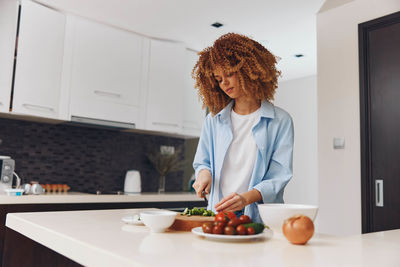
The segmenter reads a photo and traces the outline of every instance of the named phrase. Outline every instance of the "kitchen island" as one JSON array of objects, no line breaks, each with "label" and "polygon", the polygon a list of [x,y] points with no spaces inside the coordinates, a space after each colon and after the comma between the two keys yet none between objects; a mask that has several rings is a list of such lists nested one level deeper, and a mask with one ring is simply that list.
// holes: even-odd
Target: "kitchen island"
[{"label": "kitchen island", "polygon": [[55,211],[84,210],[122,209],[133,208],[163,208],[177,210],[181,210],[186,207],[206,207],[205,201],[198,197],[194,193],[184,192],[150,193],[126,194],[121,195],[113,194],[104,194],[100,195],[75,192],[67,193],[53,193],[38,195],[32,195],[14,196],[0,195],[0,267],[1,267],[3,251],[3,243],[6,229],[5,224],[7,214],[17,212],[32,212]]},{"label": "kitchen island", "polygon": [[[125,224],[120,220],[124,216],[139,213],[141,209],[122,209],[116,210],[75,211],[57,212],[22,213],[8,214],[6,223],[7,229],[5,254],[3,260],[4,266],[15,266],[12,264],[24,264],[39,262],[42,255],[31,253],[27,247],[28,241],[52,251],[67,262],[66,266],[196,266],[347,266],[374,266],[396,267],[400,266],[400,230],[396,230],[344,237],[322,235],[316,234],[306,246],[292,245],[279,233],[274,233],[273,237],[244,242],[220,242],[204,239],[189,232],[181,232],[151,233],[147,227]],[[20,249],[23,243],[25,263],[17,260],[21,257],[21,252],[13,250],[18,244]],[[19,244],[12,243],[13,239],[17,239]],[[48,266],[55,266],[53,262],[48,262]],[[59,260],[57,266],[63,266]]]}]

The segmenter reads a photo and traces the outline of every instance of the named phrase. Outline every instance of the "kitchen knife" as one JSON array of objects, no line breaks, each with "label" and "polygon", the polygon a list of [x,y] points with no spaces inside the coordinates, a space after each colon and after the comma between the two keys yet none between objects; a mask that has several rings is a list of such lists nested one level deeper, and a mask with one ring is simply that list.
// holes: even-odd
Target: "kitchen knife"
[{"label": "kitchen knife", "polygon": [[203,192],[201,193],[204,200],[205,201],[207,206],[208,206],[208,204],[207,193],[205,191],[201,191]]}]

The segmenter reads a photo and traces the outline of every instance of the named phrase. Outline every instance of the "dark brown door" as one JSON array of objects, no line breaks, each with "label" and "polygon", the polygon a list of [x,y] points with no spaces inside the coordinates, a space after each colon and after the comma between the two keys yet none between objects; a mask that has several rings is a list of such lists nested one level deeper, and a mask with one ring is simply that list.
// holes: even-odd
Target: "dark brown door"
[{"label": "dark brown door", "polygon": [[361,142],[362,176],[363,232],[373,232],[400,228],[400,12],[364,23],[359,25],[360,65]]}]

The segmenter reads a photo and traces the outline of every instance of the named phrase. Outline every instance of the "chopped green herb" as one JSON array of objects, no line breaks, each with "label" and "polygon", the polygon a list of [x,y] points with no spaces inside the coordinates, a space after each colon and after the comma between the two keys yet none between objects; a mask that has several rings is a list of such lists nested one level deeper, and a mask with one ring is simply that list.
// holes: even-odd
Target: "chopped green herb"
[{"label": "chopped green herb", "polygon": [[191,216],[193,215],[206,216],[215,216],[215,213],[213,211],[202,208],[200,208],[194,207],[193,209],[185,208],[183,212],[182,211],[181,215]]}]

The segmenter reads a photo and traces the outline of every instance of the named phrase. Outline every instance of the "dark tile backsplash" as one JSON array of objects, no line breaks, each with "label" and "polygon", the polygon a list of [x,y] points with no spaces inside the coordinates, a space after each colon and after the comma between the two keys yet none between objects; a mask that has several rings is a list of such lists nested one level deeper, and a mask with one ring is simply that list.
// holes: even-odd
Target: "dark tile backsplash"
[{"label": "dark tile backsplash", "polygon": [[[182,150],[181,159],[186,161],[190,166],[194,151],[185,151],[185,142],[193,143],[193,139],[189,139],[115,130],[94,128],[64,124],[51,124],[10,119],[0,118],[0,155],[12,156],[16,163],[16,171],[24,183],[34,180],[44,183],[64,183],[69,185],[72,191],[93,192],[97,190],[108,191],[114,191],[123,190],[124,177],[127,170],[135,169],[140,171],[142,180],[142,192],[156,192],[158,188],[158,182],[159,176],[145,155],[150,152],[159,149],[160,145],[173,146]],[[181,171],[167,175],[166,182],[166,191],[180,191],[187,189],[188,171]]]}]

